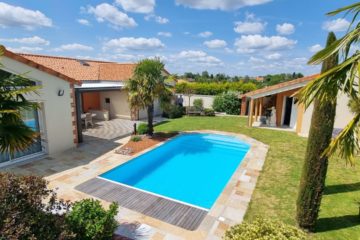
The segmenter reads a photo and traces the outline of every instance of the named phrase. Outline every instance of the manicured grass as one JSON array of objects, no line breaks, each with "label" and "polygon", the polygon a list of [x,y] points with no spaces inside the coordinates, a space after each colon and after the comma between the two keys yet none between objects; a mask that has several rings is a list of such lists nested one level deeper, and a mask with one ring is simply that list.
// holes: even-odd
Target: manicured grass
[{"label": "manicured grass", "polygon": [[[180,119],[172,120],[166,123],[156,126],[156,131],[169,131],[200,130],[204,129],[234,132],[244,134],[271,146],[262,172],[260,176],[246,216],[246,220],[250,220],[260,216],[274,219],[278,219],[286,223],[296,225],[295,215],[296,213],[296,202],[298,187],[306,146],[307,139],[297,136],[295,133],[271,130],[252,128],[246,127],[246,118],[236,117],[185,117]],[[355,201],[360,199],[360,171],[359,164],[354,167],[346,166],[344,160],[334,156],[330,161],[328,174],[326,192],[322,202],[320,216],[318,221],[317,232],[310,236],[314,239],[360,239],[360,219],[358,206]]]}]

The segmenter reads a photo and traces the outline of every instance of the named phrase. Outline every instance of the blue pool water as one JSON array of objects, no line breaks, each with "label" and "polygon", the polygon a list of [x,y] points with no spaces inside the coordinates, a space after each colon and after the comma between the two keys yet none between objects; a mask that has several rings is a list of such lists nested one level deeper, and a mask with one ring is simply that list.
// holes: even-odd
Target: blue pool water
[{"label": "blue pool water", "polygon": [[189,134],[183,134],[144,154],[101,175],[100,177],[160,195],[200,207],[210,209],[222,191],[249,149],[249,145],[234,137],[214,134],[206,134],[193,133]]}]

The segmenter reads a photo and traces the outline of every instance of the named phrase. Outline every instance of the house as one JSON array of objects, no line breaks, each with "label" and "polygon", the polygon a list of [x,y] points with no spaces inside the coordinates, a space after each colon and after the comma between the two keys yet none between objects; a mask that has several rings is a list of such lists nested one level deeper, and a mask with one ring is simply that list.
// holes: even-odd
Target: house
[{"label": "house", "polygon": [[[311,119],[313,110],[313,103],[306,110],[302,104],[298,104],[296,100],[295,94],[307,84],[320,75],[317,74],[281,83],[260,89],[241,95],[241,115],[248,115],[248,124],[250,127],[257,126],[270,126],[294,131],[301,136],[308,136],[311,123]],[[353,116],[348,107],[348,97],[339,93],[337,101],[337,106],[335,122],[334,126],[335,130],[343,129],[352,118]]]},{"label": "house", "polygon": [[36,143],[27,150],[22,152],[17,153],[12,157],[7,154],[0,154],[0,166],[4,166],[17,161],[26,160],[30,158],[38,157],[45,154],[51,154],[64,151],[64,150],[75,147],[78,142],[77,125],[75,99],[75,86],[81,84],[75,79],[55,70],[19,55],[11,52],[0,46],[0,51],[4,53],[0,60],[1,64],[0,71],[4,71],[12,74],[24,74],[37,85],[41,86],[38,95],[34,94],[25,97],[40,104],[40,109],[22,113],[25,122],[41,135]]},{"label": "house", "polygon": [[[31,100],[39,102],[41,106],[40,110],[31,114],[31,122],[35,122],[37,129],[41,134],[41,140],[38,144],[37,150],[19,154],[16,158],[28,158],[34,156],[34,151],[38,154],[51,154],[75,147],[77,143],[82,142],[82,117],[84,112],[90,112],[97,118],[104,120],[115,118],[129,119],[133,120],[144,119],[147,117],[146,110],[142,109],[135,113],[131,111],[127,98],[127,92],[125,89],[126,81],[132,77],[136,64],[128,63],[127,64],[103,61],[31,54],[14,53],[2,47],[1,48],[5,55],[0,58],[3,65],[0,70],[16,74],[24,74],[38,85],[42,86],[39,96],[29,96]],[[159,102],[155,100],[154,115],[156,116],[162,114]],[[0,156],[0,167],[2,162],[9,162],[11,157]],[[165,69],[164,76],[169,74]]]}]

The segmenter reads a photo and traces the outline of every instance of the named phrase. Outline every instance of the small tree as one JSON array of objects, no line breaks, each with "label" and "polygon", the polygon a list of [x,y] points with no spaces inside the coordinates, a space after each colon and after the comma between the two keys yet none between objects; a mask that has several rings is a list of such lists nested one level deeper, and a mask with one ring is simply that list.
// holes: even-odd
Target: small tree
[{"label": "small tree", "polygon": [[201,111],[203,110],[203,99],[199,98],[200,99],[194,99],[193,101],[193,105],[196,110]]},{"label": "small tree", "polygon": [[127,82],[128,98],[130,105],[131,109],[137,110],[142,108],[146,108],[147,110],[148,127],[149,131],[148,133],[151,137],[153,134],[153,123],[154,105],[154,101],[159,98],[166,90],[162,73],[164,69],[164,64],[158,59],[144,59],[139,62],[135,68],[133,77]]}]

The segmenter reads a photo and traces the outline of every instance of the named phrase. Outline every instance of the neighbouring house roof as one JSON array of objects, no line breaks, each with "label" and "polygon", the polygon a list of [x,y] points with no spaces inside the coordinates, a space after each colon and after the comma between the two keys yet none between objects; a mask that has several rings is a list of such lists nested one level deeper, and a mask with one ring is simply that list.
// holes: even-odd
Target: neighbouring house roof
[{"label": "neighbouring house roof", "polygon": [[319,76],[319,74],[315,74],[313,75],[307,76],[289,81],[280,83],[275,85],[249,92],[240,96],[241,98],[246,97],[253,98],[257,98],[261,97],[275,94],[295,89],[301,88],[314,79]]},{"label": "neighbouring house roof", "polygon": [[38,62],[27,58],[19,54],[14,53],[6,49],[4,46],[0,45],[0,52],[1,52],[7,57],[17,61],[25,64],[31,67],[35,68],[39,70],[47,73],[74,84],[81,84],[75,79],[67,75],[63,74],[63,73]]}]

